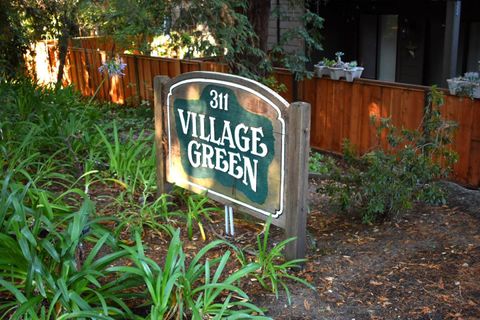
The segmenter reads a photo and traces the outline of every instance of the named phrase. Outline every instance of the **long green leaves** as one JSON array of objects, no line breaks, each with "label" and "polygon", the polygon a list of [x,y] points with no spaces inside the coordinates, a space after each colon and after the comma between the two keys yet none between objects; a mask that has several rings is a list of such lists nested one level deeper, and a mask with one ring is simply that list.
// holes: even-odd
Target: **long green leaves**
[{"label": "long green leaves", "polygon": [[[214,241],[203,248],[188,265],[187,263],[180,238],[180,230],[176,230],[173,234],[164,262],[163,268],[154,261],[146,256],[139,236],[137,233],[135,247],[124,246],[125,250],[129,252],[129,256],[134,266],[118,266],[110,268],[109,271],[120,272],[134,276],[140,276],[144,281],[150,300],[150,312],[148,319],[192,318],[196,319],[211,318],[221,319],[226,318],[241,318],[264,319],[262,310],[250,303],[248,295],[236,285],[239,280],[253,273],[259,269],[259,264],[250,264],[226,276],[226,265],[230,257],[230,251],[228,251],[219,259],[210,260],[206,258],[205,263],[201,262],[211,249],[216,249],[225,242],[219,241]],[[216,269],[212,277],[212,270],[216,265]]]},{"label": "long green leaves", "polygon": [[295,238],[289,238],[282,241],[270,248],[268,244],[271,222],[271,218],[266,222],[263,238],[259,235],[257,237],[257,255],[255,260],[260,266],[262,272],[255,274],[257,279],[263,287],[275,293],[275,294],[278,299],[279,290],[279,286],[283,288],[287,295],[288,302],[291,303],[291,295],[286,280],[289,279],[301,283],[315,291],[314,287],[304,280],[289,273],[289,270],[293,268],[298,268],[300,264],[306,261],[305,259],[300,259],[285,261],[283,254],[283,252],[287,244],[295,240]]},{"label": "long green leaves", "polygon": [[[59,312],[64,316],[81,312],[99,315],[127,315],[132,313],[125,304],[118,304],[117,296],[133,286],[113,286],[99,285],[109,279],[108,266],[127,255],[127,251],[116,249],[114,253],[97,257],[107,241],[112,239],[111,235],[98,226],[93,216],[94,208],[93,204],[87,197],[78,211],[67,215],[62,209],[59,213],[56,207],[51,206],[51,219],[36,208],[28,206],[25,201],[29,186],[8,185],[9,180],[3,180],[1,199],[3,205],[0,238],[0,284],[0,295],[10,294],[14,300],[7,298],[5,302],[0,304],[0,311],[12,314],[12,319],[27,317],[37,318],[33,315],[45,314],[47,320]],[[84,261],[79,256],[84,243],[91,236],[98,241]],[[99,239],[93,234],[103,234]]]},{"label": "long green leaves", "polygon": [[[194,225],[206,239],[202,224],[217,209],[210,206],[207,198],[201,195],[183,195],[183,205],[167,194],[155,199],[155,164],[152,137],[140,130],[127,130],[137,121],[109,122],[108,118],[118,117],[112,110],[105,113],[106,120],[100,121],[99,112],[81,104],[69,89],[54,92],[47,89],[41,89],[28,82],[8,83],[0,82],[0,102],[4,108],[0,116],[0,318],[53,320],[58,319],[139,319],[144,312],[148,319],[173,319],[188,318],[235,319],[264,318],[263,311],[250,302],[247,294],[240,285],[241,280],[259,272],[261,264],[254,263],[233,267],[230,262],[234,246],[221,241],[214,241],[205,245],[189,260],[184,252],[180,234],[171,223],[174,218],[185,217],[188,237],[193,238]],[[172,237],[167,252],[158,262],[149,257],[141,236],[146,230],[166,234]],[[95,201],[101,202],[105,197],[97,193],[106,189],[112,192],[110,207],[98,207],[114,216],[98,215]],[[130,230],[135,237],[134,245],[130,246],[121,240]],[[121,192],[110,181],[125,187]],[[186,209],[183,214],[176,210],[177,206]]]},{"label": "long green leaves", "polygon": [[113,141],[107,137],[107,133],[99,127],[96,127],[105,147],[109,166],[109,170],[114,176],[114,178],[119,180],[130,192],[134,193],[137,188],[137,184],[142,182],[148,186],[153,185],[154,177],[150,173],[155,172],[154,150],[152,147],[152,136],[145,137],[142,130],[136,138],[134,133],[131,129],[125,138],[121,139],[119,133],[115,120],[113,126]]}]

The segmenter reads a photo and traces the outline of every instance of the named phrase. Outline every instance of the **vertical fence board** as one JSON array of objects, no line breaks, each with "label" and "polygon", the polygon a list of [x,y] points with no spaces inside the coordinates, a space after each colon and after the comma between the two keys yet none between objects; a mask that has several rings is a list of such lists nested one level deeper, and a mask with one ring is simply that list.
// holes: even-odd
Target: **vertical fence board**
[{"label": "vertical fence board", "polygon": [[473,112],[471,132],[471,140],[469,161],[468,162],[469,166],[467,174],[467,183],[472,186],[480,186],[480,100],[478,99],[472,102],[473,108]]},{"label": "vertical fence board", "polygon": [[464,98],[465,99],[459,99],[449,96],[446,99],[447,102],[444,107],[446,117],[451,120],[455,121],[458,125],[458,128],[455,137],[453,148],[461,156],[458,161],[454,166],[454,172],[455,178],[465,183],[466,183],[469,169],[470,153],[472,129],[474,113],[472,100]]},{"label": "vertical fence board", "polygon": [[466,183],[467,185],[479,187],[480,185],[480,140],[472,140],[471,145],[470,153],[468,161],[468,165],[469,165],[467,174],[466,179]]},{"label": "vertical fence board", "polygon": [[361,116],[360,111],[361,113],[362,97],[362,87],[359,83],[354,83],[353,86],[351,111],[350,134],[347,138],[348,138],[350,142],[353,146],[357,146],[357,152],[360,144],[361,132]]},{"label": "vertical fence board", "polygon": [[153,102],[153,77],[151,73],[152,67],[152,60],[147,58],[145,58],[143,68],[144,66],[144,71],[145,91],[145,100],[152,100]]},{"label": "vertical fence board", "polygon": [[72,81],[72,84],[76,90],[80,91],[78,75],[77,74],[77,68],[79,68],[79,67],[76,63],[74,53],[72,50],[69,50],[67,56],[67,60],[68,58],[71,69],[70,67],[70,77]]},{"label": "vertical fence board", "polygon": [[180,60],[174,59],[169,59],[168,62],[168,69],[169,71],[168,76],[172,78],[177,76],[181,74],[180,64]]},{"label": "vertical fence board", "polygon": [[74,56],[74,62],[76,66],[82,66],[76,68],[76,72],[78,81],[78,89],[84,96],[85,92],[85,80],[83,71],[84,71],[81,55],[78,50],[74,50],[73,52]]},{"label": "vertical fence board", "polygon": [[302,83],[300,88],[301,88],[300,100],[305,101],[310,101],[311,107],[311,146],[317,147],[318,136],[321,131],[318,127],[318,123],[315,120],[316,115],[318,114],[317,110],[319,109],[316,99],[316,92],[317,82],[320,81],[318,78],[313,78],[311,79],[305,79]]},{"label": "vertical fence board", "polygon": [[343,153],[343,144],[345,140],[350,137],[351,123],[352,116],[351,118],[353,98],[352,92],[353,88],[353,84],[349,84],[345,91],[343,93],[343,107],[341,110],[341,114],[336,116],[342,119],[342,128],[339,136],[340,144],[338,150],[333,150],[334,152]]},{"label": "vertical fence board", "polygon": [[197,61],[182,60],[180,61],[181,73],[183,73],[195,71],[200,71],[200,63]]},{"label": "vertical fence board", "polygon": [[156,76],[161,75],[160,68],[160,64],[158,60],[156,59],[152,60],[151,59],[152,75],[153,79]]},{"label": "vertical fence board", "polygon": [[136,64],[138,72],[139,95],[139,97],[140,101],[145,100],[146,95],[145,80],[146,80],[144,72],[144,63],[145,61],[141,56],[136,59]]},{"label": "vertical fence board", "polygon": [[[66,86],[71,85],[73,85],[72,72],[72,66],[70,58],[70,50],[68,50],[67,53],[66,60],[65,58],[64,75],[62,81],[62,85]],[[52,63],[49,68],[49,70],[52,74],[48,77],[51,79],[56,79],[56,76],[55,76],[58,72],[57,66],[58,64],[58,59],[54,58],[51,62]]]}]

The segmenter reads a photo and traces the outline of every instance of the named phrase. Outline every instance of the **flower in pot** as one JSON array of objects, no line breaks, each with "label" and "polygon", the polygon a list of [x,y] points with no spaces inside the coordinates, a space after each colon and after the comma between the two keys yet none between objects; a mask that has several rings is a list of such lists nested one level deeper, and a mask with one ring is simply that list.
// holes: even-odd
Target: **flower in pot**
[{"label": "flower in pot", "polygon": [[342,52],[336,52],[336,55],[337,59],[333,66],[329,67],[330,73],[330,77],[335,80],[339,80],[341,77],[345,77],[345,73],[344,68],[345,68],[345,64],[341,59],[341,57],[345,54]]},{"label": "flower in pot", "polygon": [[356,61],[354,61],[347,63],[345,66],[345,72],[346,80],[349,82],[354,82],[352,81],[356,78],[360,78],[361,75],[364,69],[363,67],[359,67]]}]

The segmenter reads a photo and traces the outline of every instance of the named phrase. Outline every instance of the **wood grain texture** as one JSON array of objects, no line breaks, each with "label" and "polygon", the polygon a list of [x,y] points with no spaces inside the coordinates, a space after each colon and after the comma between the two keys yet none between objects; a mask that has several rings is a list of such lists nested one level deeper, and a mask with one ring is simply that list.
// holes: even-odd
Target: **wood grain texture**
[{"label": "wood grain texture", "polygon": [[154,79],[154,106],[155,128],[155,139],[156,161],[157,185],[157,196],[159,196],[170,191],[170,187],[166,179],[165,148],[164,139],[165,135],[164,124],[164,110],[163,106],[166,98],[165,92],[165,88],[170,79],[166,76],[156,76]]},{"label": "wood grain texture", "polygon": [[311,109],[310,104],[302,102],[295,102],[288,107],[288,118],[289,124],[287,142],[287,171],[286,178],[286,213],[285,230],[286,238],[296,237],[295,241],[291,242],[286,246],[285,253],[287,260],[298,259],[304,258],[306,253],[306,224],[308,208],[307,198],[308,194],[308,164],[310,144],[310,129]]}]

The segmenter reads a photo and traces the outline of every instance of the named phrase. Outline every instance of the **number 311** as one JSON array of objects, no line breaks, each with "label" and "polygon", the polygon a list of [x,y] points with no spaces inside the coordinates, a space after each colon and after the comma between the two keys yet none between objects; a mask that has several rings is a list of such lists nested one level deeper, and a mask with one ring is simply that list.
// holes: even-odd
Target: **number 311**
[{"label": "number 311", "polygon": [[228,97],[229,97],[228,93],[224,94],[225,93],[220,93],[220,94],[215,90],[211,90],[210,93],[211,98],[212,96],[212,100],[210,101],[210,105],[213,109],[217,109],[228,111]]}]

